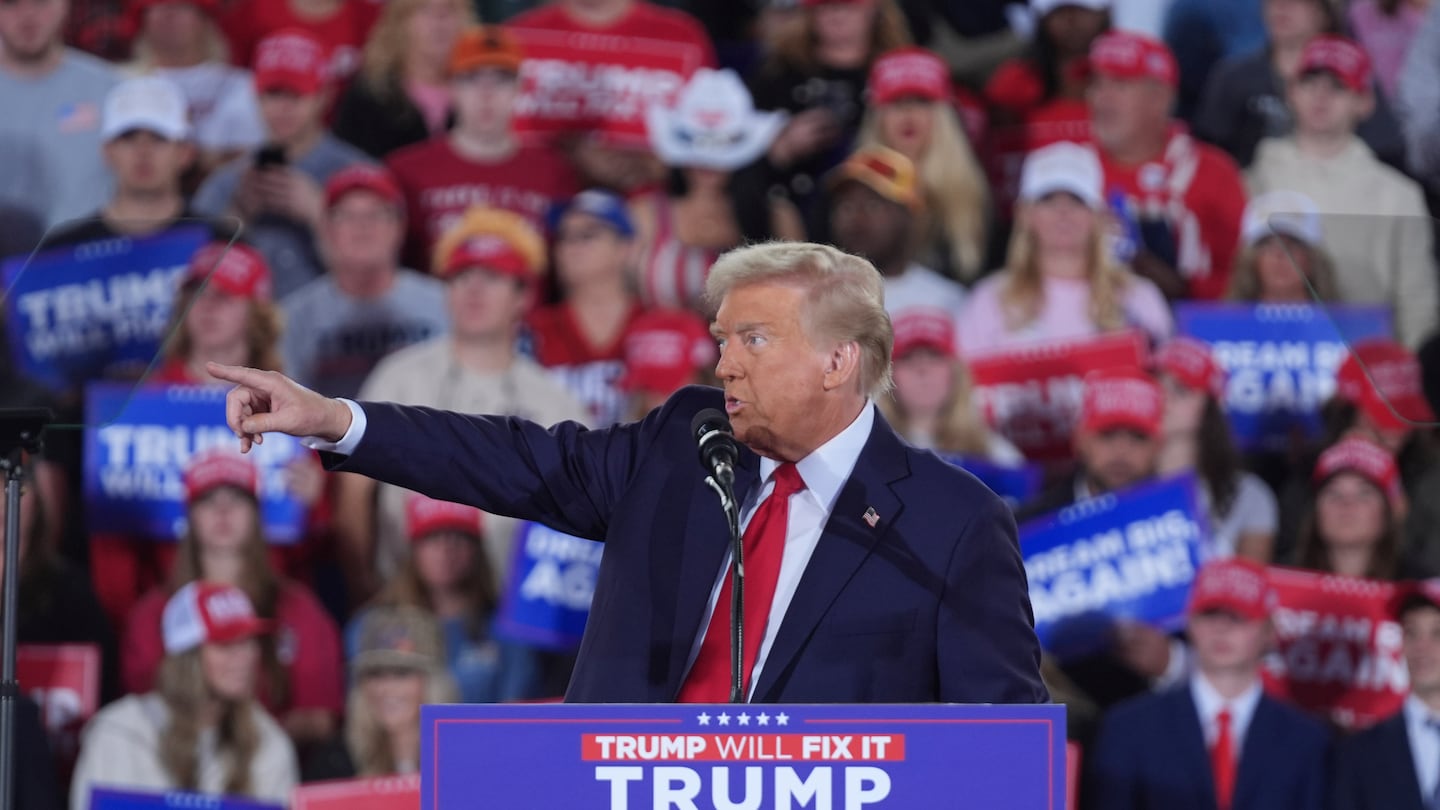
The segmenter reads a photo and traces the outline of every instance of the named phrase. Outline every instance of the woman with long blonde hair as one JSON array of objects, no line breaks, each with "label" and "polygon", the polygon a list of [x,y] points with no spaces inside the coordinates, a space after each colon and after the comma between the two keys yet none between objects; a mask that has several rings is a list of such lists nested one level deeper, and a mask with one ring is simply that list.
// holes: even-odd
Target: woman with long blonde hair
[{"label": "woman with long blonde hair", "polygon": [[983,272],[990,210],[988,183],[951,102],[951,82],[948,65],[936,55],[921,48],[903,48],[883,54],[872,67],[867,88],[870,104],[860,127],[859,147],[882,145],[905,155],[917,167],[925,201],[917,233],[916,261],[947,276],[970,283]]},{"label": "woman with long blonde hair", "polygon": [[272,623],[258,616],[245,592],[233,586],[197,581],[180,588],[165,604],[163,611],[164,656],[155,691],[128,696],[104,708],[85,728],[71,790],[71,810],[84,810],[90,806],[92,790],[97,786],[160,791],[175,790],[250,797],[284,804],[298,780],[297,756],[288,738],[255,698],[262,639],[273,630]]},{"label": "woman with long blonde hair", "polygon": [[337,136],[379,159],[402,147],[417,143],[447,129],[451,113],[447,69],[453,47],[460,33],[477,22],[471,4],[465,0],[387,0],[363,50],[360,70],[338,103],[333,130]]},{"label": "woman with long blonde hair", "polygon": [[271,272],[262,254],[246,244],[215,241],[204,246],[194,254],[174,303],[166,334],[173,336],[163,349],[161,366],[146,381],[163,384],[196,384],[216,382],[205,369],[206,362],[247,365],[266,370],[281,370],[279,342],[282,331],[282,316],[273,299]]},{"label": "woman with long blonde hair", "polygon": [[1247,204],[1242,220],[1241,248],[1231,279],[1227,297],[1231,300],[1255,303],[1291,304],[1326,303],[1339,300],[1334,263],[1324,246],[1322,218],[1313,200],[1300,192],[1280,190],[1258,195]]},{"label": "woman with long blonde hair", "polygon": [[1112,258],[1103,195],[1103,174],[1097,155],[1089,148],[1065,141],[1037,150],[1027,158],[1023,171],[1015,225],[1005,269],[977,285],[967,300],[960,321],[960,348],[969,357],[1041,341],[1083,338],[1134,327],[1156,342],[1163,342],[1173,332],[1173,319],[1164,297],[1153,283],[1133,274]]}]

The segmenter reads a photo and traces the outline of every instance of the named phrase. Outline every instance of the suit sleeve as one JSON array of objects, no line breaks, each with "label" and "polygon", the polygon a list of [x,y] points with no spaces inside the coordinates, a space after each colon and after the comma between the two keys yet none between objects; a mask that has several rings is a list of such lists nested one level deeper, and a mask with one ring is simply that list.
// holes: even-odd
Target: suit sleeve
[{"label": "suit sleeve", "polygon": [[980,508],[963,529],[947,569],[944,595],[937,624],[940,697],[941,702],[992,703],[1047,703],[1051,700],[1039,674],[1040,655],[1024,566],[1019,550],[1014,520],[1000,498],[986,492]]},{"label": "suit sleeve", "polygon": [[566,533],[596,541],[604,538],[613,506],[626,490],[640,461],[651,451],[655,434],[674,409],[673,401],[641,422],[592,431],[575,422],[563,422],[549,428],[515,417],[463,415],[434,409],[385,403],[362,403],[368,424],[353,456],[322,455],[329,469],[361,474],[439,499],[466,503],[492,513],[539,522]]}]

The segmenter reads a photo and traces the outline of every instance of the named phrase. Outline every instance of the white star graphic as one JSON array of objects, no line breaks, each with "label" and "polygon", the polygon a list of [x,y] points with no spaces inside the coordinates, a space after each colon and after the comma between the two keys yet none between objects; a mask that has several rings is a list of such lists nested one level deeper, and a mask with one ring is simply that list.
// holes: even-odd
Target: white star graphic
[{"label": "white star graphic", "polygon": [[709,726],[711,717],[708,713],[702,713],[697,716],[698,724],[704,726]]},{"label": "white star graphic", "polygon": [[726,713],[722,713],[718,715],[718,719],[719,725],[724,726],[728,726],[729,724],[730,716]]},{"label": "white star graphic", "polygon": [[741,713],[738,717],[739,725],[744,726],[749,726],[750,716],[746,713]]},{"label": "white star graphic", "polygon": [[775,717],[777,725],[782,726],[788,725],[789,716],[783,712],[776,715]]},{"label": "white star graphic", "polygon": [[763,726],[768,726],[770,717],[767,713],[761,712],[757,717],[757,721],[758,725]]}]

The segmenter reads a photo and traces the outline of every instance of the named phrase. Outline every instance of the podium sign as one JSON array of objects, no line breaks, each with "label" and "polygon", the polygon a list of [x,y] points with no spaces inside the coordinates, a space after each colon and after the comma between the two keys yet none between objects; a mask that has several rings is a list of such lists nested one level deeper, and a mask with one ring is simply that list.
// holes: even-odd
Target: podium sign
[{"label": "podium sign", "polygon": [[239,798],[175,791],[159,793],[98,788],[91,791],[90,810],[284,810],[283,805]]},{"label": "podium sign", "polygon": [[868,810],[954,806],[960,796],[966,806],[1035,810],[1061,810],[1065,807],[1067,758],[1064,707],[1056,705],[641,705],[507,704],[425,706],[422,711],[421,809],[428,810],[471,806],[480,796],[492,807],[524,807],[528,810],[571,810],[578,807],[618,810]]}]

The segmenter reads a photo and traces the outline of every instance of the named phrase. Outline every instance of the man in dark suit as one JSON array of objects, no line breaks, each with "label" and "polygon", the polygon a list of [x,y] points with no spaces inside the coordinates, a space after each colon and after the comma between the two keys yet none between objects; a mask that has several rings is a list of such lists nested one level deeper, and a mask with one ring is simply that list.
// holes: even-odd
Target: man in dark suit
[{"label": "man in dark suit", "polygon": [[326,453],[329,467],[369,475],[425,494],[544,523],[569,534],[606,541],[589,621],[566,699],[579,702],[724,701],[728,693],[729,539],[724,518],[696,460],[691,418],[705,408],[724,407],[743,446],[735,476],[745,547],[746,694],[756,702],[1044,702],[1048,696],[1038,674],[1039,653],[1013,521],[1004,503],[972,477],[897,439],[869,399],[888,389],[893,332],[883,307],[882,279],[869,263],[826,246],[775,243],[734,250],[712,267],[707,294],[719,307],[712,329],[721,349],[716,371],[725,389],[686,388],[640,422],[592,432],[569,422],[548,429],[524,420],[469,416],[394,405],[325,399],[277,374],[212,365],[212,373],[239,384],[227,399],[227,419],[246,449],[270,430],[297,435]]},{"label": "man in dark suit", "polygon": [[1183,686],[1122,702],[1105,718],[1093,749],[1087,789],[1093,810],[1270,810],[1307,810],[1324,807],[1329,736],[1322,724],[1292,707],[1264,695],[1260,675],[1261,660],[1274,637],[1270,617],[1276,599],[1261,565],[1237,559],[1211,563],[1199,572],[1192,591],[1188,627],[1196,670]]},{"label": "man in dark suit", "polygon": [[1394,603],[1396,619],[1402,626],[1402,647],[1409,673],[1410,693],[1399,713],[1342,742],[1338,749],[1333,795],[1333,810],[1432,810],[1440,806],[1440,580],[1430,580],[1403,587]]}]

